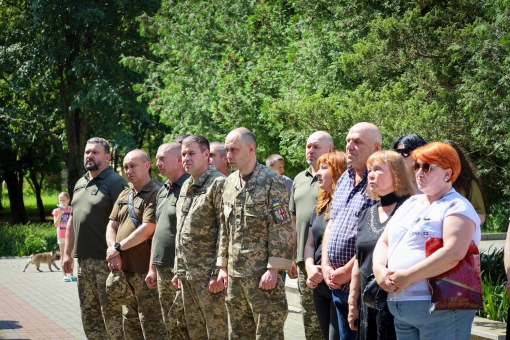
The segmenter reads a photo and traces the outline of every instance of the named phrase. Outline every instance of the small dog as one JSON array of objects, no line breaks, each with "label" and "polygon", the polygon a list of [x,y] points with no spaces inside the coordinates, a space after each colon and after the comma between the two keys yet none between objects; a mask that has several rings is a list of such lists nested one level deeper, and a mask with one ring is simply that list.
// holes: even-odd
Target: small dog
[{"label": "small dog", "polygon": [[54,251],[43,253],[36,254],[32,254],[27,262],[23,272],[25,272],[26,268],[31,264],[36,264],[36,268],[39,272],[43,272],[39,268],[41,263],[45,263],[48,264],[49,269],[53,272],[51,265],[52,265],[58,270],[60,270],[55,263],[56,261],[60,260],[61,256],[60,252],[54,250]]}]

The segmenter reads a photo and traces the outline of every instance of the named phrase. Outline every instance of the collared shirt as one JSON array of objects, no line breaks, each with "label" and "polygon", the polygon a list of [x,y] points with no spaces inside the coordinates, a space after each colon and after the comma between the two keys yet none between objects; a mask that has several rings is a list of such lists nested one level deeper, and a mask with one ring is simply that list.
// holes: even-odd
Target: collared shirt
[{"label": "collared shirt", "polygon": [[[151,179],[140,191],[134,194],[133,204],[135,213],[142,224],[147,223],[156,223],[155,212],[155,207],[157,194],[160,188],[160,184]],[[110,215],[110,220],[118,222],[118,226],[116,238],[116,242],[120,242],[125,239],[137,229],[131,220],[128,208],[129,195],[134,189],[130,183],[130,187],[124,190],[119,196],[114,206]],[[122,263],[122,268],[124,271],[142,274],[147,273],[149,269],[150,255],[150,245],[144,241],[135,246],[125,250],[121,253]]]},{"label": "collared shirt", "polygon": [[222,199],[222,226],[220,234],[217,265],[221,267],[228,266],[228,275],[236,277],[260,277],[268,268],[291,269],[292,262],[294,238],[291,221],[288,209],[286,188],[280,175],[261,164],[257,163],[253,173],[244,186],[240,187],[240,176],[238,170],[227,178]]},{"label": "collared shirt", "polygon": [[[356,240],[358,219],[361,212],[376,202],[366,193],[367,179],[368,171],[365,171],[361,181],[355,186],[356,173],[353,167],[350,165],[338,181],[333,200],[330,216],[332,224],[327,246],[328,258],[331,266],[335,269],[343,266],[351,260],[355,256],[356,250]],[[349,283],[341,286],[341,290],[349,293]]]},{"label": "collared shirt", "polygon": [[194,182],[192,176],[183,184],[177,204],[177,222],[176,253],[174,271],[180,279],[195,280],[208,279],[217,272],[216,263],[217,246],[220,224],[221,201],[225,179],[224,175],[215,170],[209,169]]},{"label": "collared shirt", "polygon": [[289,203],[289,207],[290,213],[296,217],[296,230],[297,238],[296,261],[299,262],[304,261],[304,250],[309,232],[310,220],[316,206],[319,190],[317,177],[312,174],[312,167],[307,168],[309,169],[303,171],[296,176],[294,180],[293,187]]},{"label": "collared shirt", "polygon": [[88,173],[78,180],[74,188],[73,199],[71,203],[72,209],[71,215],[73,220],[73,228],[75,233],[74,246],[74,257],[79,258],[90,258],[104,260],[106,256],[107,245],[105,236],[110,214],[120,193],[128,187],[126,181],[109,166],[98,175],[91,179],[89,178]]},{"label": "collared shirt", "polygon": [[176,182],[172,183],[168,180],[158,192],[156,204],[156,218],[157,224],[153,239],[154,249],[152,264],[173,267],[175,259],[175,240],[177,232],[177,219],[176,208],[181,188],[184,183],[190,176],[188,173],[184,173]]}]

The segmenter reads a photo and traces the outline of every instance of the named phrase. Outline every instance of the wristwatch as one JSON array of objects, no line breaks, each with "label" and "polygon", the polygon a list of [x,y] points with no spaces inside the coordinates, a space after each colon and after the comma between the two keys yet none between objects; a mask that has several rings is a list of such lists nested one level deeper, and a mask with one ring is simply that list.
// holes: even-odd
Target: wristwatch
[{"label": "wristwatch", "polygon": [[118,242],[114,244],[114,247],[117,252],[122,253],[122,252],[121,248],[120,243],[118,243]]}]

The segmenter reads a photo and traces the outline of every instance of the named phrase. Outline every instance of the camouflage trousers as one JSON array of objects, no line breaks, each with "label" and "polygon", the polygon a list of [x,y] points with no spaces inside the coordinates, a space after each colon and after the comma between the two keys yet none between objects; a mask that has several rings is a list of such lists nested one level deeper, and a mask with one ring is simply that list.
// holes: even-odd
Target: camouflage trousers
[{"label": "camouflage trousers", "polygon": [[176,290],[171,281],[174,276],[172,271],[172,267],[158,265],[156,266],[157,274],[157,284],[163,320],[167,329],[170,339],[189,339],[185,317],[181,290]]},{"label": "camouflage trousers", "polygon": [[191,280],[181,279],[181,287],[185,313],[188,330],[191,339],[214,339],[223,340],[228,337],[228,319],[225,304],[225,290],[218,293],[212,293],[207,290],[209,279],[203,280]]},{"label": "camouflage trousers", "polygon": [[235,339],[246,340],[250,339],[265,340],[280,340],[284,339],[284,324],[288,314],[288,307],[282,275],[278,275],[276,287],[271,290],[263,290],[259,288],[260,278],[242,278],[229,276],[227,292],[226,303],[229,319],[229,340]]},{"label": "camouflage trousers", "polygon": [[312,291],[306,284],[307,276],[306,267],[304,262],[297,262],[298,272],[298,281],[297,279],[299,294],[300,292],[300,301],[303,321],[305,332],[305,338],[308,340],[322,340],[322,334],[316,313],[312,295]]},{"label": "camouflage trousers", "polygon": [[145,282],[146,274],[141,274],[129,272],[124,272],[132,294],[126,294],[126,299],[122,306],[122,311],[125,339],[131,339],[135,340],[146,339],[162,339],[168,336],[163,320],[160,308],[155,308],[158,304],[158,294],[156,290],[148,288]]},{"label": "camouflage trousers", "polygon": [[124,339],[122,324],[122,307],[119,302],[108,299],[106,292],[106,280],[110,272],[106,261],[97,259],[87,258],[79,258],[77,274],[78,280],[77,284],[78,288],[82,321],[85,334],[88,339]]}]

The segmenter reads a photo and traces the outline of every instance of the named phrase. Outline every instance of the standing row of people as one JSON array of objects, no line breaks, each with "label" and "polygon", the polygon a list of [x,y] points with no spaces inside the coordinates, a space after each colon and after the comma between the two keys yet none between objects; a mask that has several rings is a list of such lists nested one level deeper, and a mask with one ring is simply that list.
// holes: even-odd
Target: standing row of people
[{"label": "standing row of people", "polygon": [[[427,144],[421,137],[413,134],[401,137],[394,142],[393,150],[380,151],[382,142],[378,128],[371,124],[361,123],[352,127],[347,136],[346,153],[326,153],[318,158],[318,173],[309,182],[318,181],[320,190],[319,199],[308,223],[303,225],[308,235],[304,252],[306,283],[312,291],[313,300],[323,339],[434,339],[446,334],[459,339],[469,339],[470,327],[475,311],[439,311],[429,314],[430,296],[425,279],[440,274],[454,267],[464,256],[471,241],[480,242],[480,219],[484,218],[484,210],[477,178],[468,158],[457,145],[451,142]],[[374,274],[380,286],[389,293],[388,306],[381,310],[371,309],[359,299],[369,280]],[[440,252],[425,258],[425,240],[430,237],[441,237],[445,245]],[[313,330],[312,318],[308,316],[304,327]],[[317,333],[306,332],[307,339],[322,338]],[[461,195],[452,188],[460,184],[465,188]]]},{"label": "standing row of people", "polygon": [[[178,339],[283,339],[283,328],[288,309],[281,272],[292,268],[294,237],[288,206],[287,191],[281,176],[256,162],[256,137],[248,129],[239,128],[229,132],[224,145],[217,143],[216,155],[211,156],[211,147],[206,138],[198,135],[187,136],[179,143],[168,143],[161,145],[156,156],[158,170],[169,180],[162,186],[150,177],[151,159],[144,150],[133,150],[126,155],[123,164],[129,185],[108,166],[110,158],[108,142],[101,138],[92,138],[87,143],[84,156],[85,167],[88,171],[76,185],[71,205],[73,209],[67,225],[66,243],[62,264],[65,272],[72,270],[73,256],[78,258],[78,285],[84,330],[89,339],[160,339],[168,337]],[[115,300],[107,293],[106,282],[110,272],[121,273],[127,282],[121,300]],[[228,177],[218,171],[226,158],[235,172]]]}]

